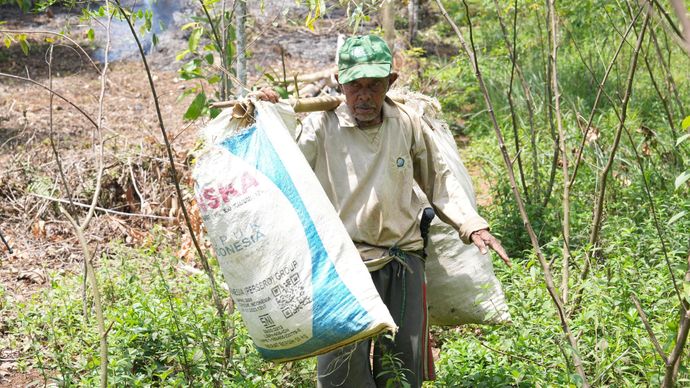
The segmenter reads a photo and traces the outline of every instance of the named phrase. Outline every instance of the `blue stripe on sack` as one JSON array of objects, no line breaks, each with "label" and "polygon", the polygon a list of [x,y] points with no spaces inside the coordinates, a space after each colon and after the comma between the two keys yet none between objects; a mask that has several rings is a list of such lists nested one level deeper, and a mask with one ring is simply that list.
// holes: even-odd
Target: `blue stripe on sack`
[{"label": "blue stripe on sack", "polygon": [[348,289],[337,274],[312,220],[294,184],[264,130],[254,125],[242,133],[225,140],[221,145],[265,175],[276,185],[292,204],[303,226],[312,256],[312,265],[313,337],[302,344],[292,348],[276,350],[257,347],[261,355],[267,359],[291,358],[303,356],[335,343],[348,339],[366,329],[373,320]]}]

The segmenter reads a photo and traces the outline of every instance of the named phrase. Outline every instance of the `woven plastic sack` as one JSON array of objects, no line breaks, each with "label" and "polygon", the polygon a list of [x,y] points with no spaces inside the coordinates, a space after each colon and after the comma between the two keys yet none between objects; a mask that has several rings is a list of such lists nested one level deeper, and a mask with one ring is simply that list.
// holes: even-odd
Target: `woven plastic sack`
[{"label": "woven plastic sack", "polygon": [[[427,299],[429,311],[429,320],[432,325],[451,326],[466,324],[499,324],[511,322],[511,318],[499,280],[495,277],[490,255],[483,255],[474,244],[464,244],[454,228],[435,217],[430,226],[427,250],[428,255],[426,263]],[[461,183],[476,210],[476,199],[471,180],[458,152],[456,143],[446,123],[435,118],[441,107],[436,100],[420,94],[400,92],[399,97],[404,99],[405,106],[412,109],[421,116],[428,126],[435,144],[439,149],[444,161],[454,176]],[[416,187],[416,193],[422,198],[426,198],[420,188]]]},{"label": "woven plastic sack", "polygon": [[355,247],[318,181],[293,140],[280,115],[280,105],[254,101],[256,122],[246,127],[247,122],[225,113],[213,120],[201,134],[206,144],[194,167],[195,191],[203,221],[233,299],[260,354],[266,359],[281,362],[317,355],[386,330],[395,330],[395,323],[381,300]]}]

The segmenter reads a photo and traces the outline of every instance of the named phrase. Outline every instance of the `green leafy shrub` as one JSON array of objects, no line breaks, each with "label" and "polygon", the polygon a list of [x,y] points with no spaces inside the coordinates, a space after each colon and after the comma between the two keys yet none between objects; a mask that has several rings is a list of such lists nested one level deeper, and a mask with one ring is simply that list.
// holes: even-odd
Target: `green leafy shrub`
[{"label": "green leafy shrub", "polygon": [[[285,387],[310,385],[315,375],[315,363],[309,360],[279,365],[270,364],[260,358],[243,326],[239,312],[231,316],[235,331],[232,360],[224,360],[222,339],[217,314],[211,302],[211,294],[206,276],[187,273],[179,269],[171,255],[152,247],[140,251],[114,244],[109,257],[102,257],[98,274],[103,284],[105,320],[110,327],[108,334],[109,356],[109,382],[115,386],[175,386],[180,385],[211,386],[215,380],[225,386],[246,387]],[[10,346],[28,346],[34,363],[49,380],[64,385],[94,386],[98,384],[98,334],[91,313],[87,321],[83,315],[80,277],[66,275],[53,277],[49,289],[18,307],[19,315],[9,323],[10,333],[7,340]]]}]

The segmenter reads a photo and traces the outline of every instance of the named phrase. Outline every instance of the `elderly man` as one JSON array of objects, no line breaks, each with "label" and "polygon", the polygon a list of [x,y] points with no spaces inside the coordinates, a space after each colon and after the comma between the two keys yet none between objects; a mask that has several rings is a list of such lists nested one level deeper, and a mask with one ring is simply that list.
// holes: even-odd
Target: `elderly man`
[{"label": "elderly man", "polygon": [[[430,129],[414,112],[387,98],[386,94],[398,75],[392,71],[392,55],[385,42],[379,36],[350,36],[339,51],[337,79],[346,98],[346,102],[333,111],[314,113],[305,119],[298,135],[297,142],[358,248],[379,293],[400,329],[394,336],[381,336],[375,340],[373,366],[370,362],[371,340],[342,348],[318,357],[318,387],[380,387],[391,381],[397,386],[404,381],[415,387],[420,387],[423,380],[433,379],[433,362],[429,350],[425,290],[423,240],[420,230],[420,213],[423,203],[413,190],[414,181],[420,186],[439,217],[457,230],[463,241],[475,243],[484,254],[492,247],[507,264],[510,260],[499,242],[489,232],[487,222],[475,212],[461,185],[448,169],[429,134]],[[276,101],[276,93],[264,91],[259,98]]]}]

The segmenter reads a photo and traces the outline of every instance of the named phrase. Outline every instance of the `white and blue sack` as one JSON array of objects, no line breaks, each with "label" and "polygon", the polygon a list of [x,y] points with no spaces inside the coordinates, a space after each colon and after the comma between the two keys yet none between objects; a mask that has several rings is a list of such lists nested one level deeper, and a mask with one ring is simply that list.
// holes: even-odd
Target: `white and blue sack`
[{"label": "white and blue sack", "polygon": [[299,149],[292,139],[280,112],[280,105],[254,101],[255,123],[246,127],[227,110],[208,124],[202,133],[205,143],[193,171],[196,197],[204,223],[232,297],[261,356],[271,361],[282,362],[317,355],[388,330],[395,330],[395,323],[381,300],[361,259],[346,230]]}]

